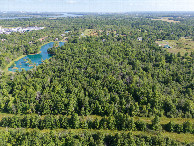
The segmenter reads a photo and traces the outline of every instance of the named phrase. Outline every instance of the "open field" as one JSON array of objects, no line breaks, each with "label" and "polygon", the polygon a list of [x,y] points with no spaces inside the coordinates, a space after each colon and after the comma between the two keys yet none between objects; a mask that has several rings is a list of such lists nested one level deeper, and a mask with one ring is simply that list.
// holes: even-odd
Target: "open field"
[{"label": "open field", "polygon": [[172,48],[163,48],[166,49],[168,52],[177,54],[179,51],[181,55],[185,55],[183,54],[187,53],[189,54],[194,51],[194,41],[193,41],[190,39],[181,38],[178,40],[168,40],[156,41],[157,44],[163,47],[164,45],[168,45]]},{"label": "open field", "polygon": [[[192,118],[174,118],[160,117],[160,123],[162,124],[166,124],[170,122],[171,121],[175,123],[175,124],[179,124],[183,123],[187,121],[189,121],[193,123],[194,123],[194,119]],[[134,119],[135,121],[140,120],[141,120],[149,124],[151,124],[151,120],[155,117],[134,117]],[[103,117],[95,115],[90,115],[88,116],[79,116],[82,117],[85,121],[86,119],[89,120],[95,120],[97,117],[97,119],[101,119]],[[3,117],[10,117],[14,116],[14,114],[0,113],[0,119],[1,121]],[[46,115],[42,115],[41,118],[44,118],[45,116]],[[26,115],[17,115],[22,117]],[[30,114],[33,115],[37,115],[35,114]],[[69,115],[68,117],[70,117]]]},{"label": "open field", "polygon": [[[99,34],[100,34],[104,31],[100,30],[90,29],[86,29],[81,35],[82,37],[89,36],[99,36]],[[106,34],[109,35],[111,33],[113,33],[115,36],[117,32],[115,30],[113,31],[106,31]],[[127,35],[123,35],[121,36],[125,36]]]},{"label": "open field", "polygon": [[162,17],[159,19],[151,19],[154,20],[158,20],[167,22],[172,23],[179,23],[181,21],[168,20],[173,17]]},{"label": "open field", "polygon": [[[187,121],[189,121],[193,123],[194,123],[194,119],[192,118],[174,118],[160,117],[160,124],[166,124],[170,122],[171,121],[175,123],[175,124],[179,124],[183,123]],[[134,117],[135,121],[140,120],[141,120],[147,123],[151,124],[151,120],[155,117],[151,118],[147,117]]]},{"label": "open field", "polygon": [[13,114],[1,113],[0,114],[0,120],[2,120],[2,118],[6,117],[10,117],[15,116]]},{"label": "open field", "polygon": [[[148,131],[150,132],[142,131],[132,131],[132,134],[135,135],[140,135],[153,136],[162,135],[164,137],[168,137],[172,139],[176,140],[180,142],[184,142],[193,143],[194,141],[194,135],[192,134],[184,133],[176,134],[178,133],[162,132]],[[48,129],[44,129],[42,130],[37,130],[41,133],[50,133],[51,131],[55,133],[66,133],[77,134],[81,134],[85,132],[87,130],[87,132],[92,133],[98,133],[98,132],[106,134],[114,135],[118,133],[129,133],[129,131],[125,131],[109,130],[103,130],[87,129],[56,129],[52,130]],[[24,132],[30,132],[34,130],[35,129],[27,128],[16,128],[16,129],[20,130]],[[10,129],[10,130],[15,129],[13,128],[0,127],[0,131],[6,131]]]},{"label": "open field", "polygon": [[163,132],[162,134],[164,137],[168,137],[172,139],[176,140],[180,142],[187,142],[191,143],[192,142],[193,144],[194,140],[194,134],[182,133],[178,134],[178,133],[167,132]]},{"label": "open field", "polygon": [[98,31],[93,29],[86,29],[82,34],[82,36],[98,36]]}]

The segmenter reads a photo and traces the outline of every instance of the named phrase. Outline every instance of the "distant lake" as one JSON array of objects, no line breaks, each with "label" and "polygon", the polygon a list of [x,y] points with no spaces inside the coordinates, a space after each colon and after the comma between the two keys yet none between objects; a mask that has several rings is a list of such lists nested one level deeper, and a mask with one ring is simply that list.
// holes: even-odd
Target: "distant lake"
[{"label": "distant lake", "polygon": [[[56,18],[69,17],[73,17],[82,16],[82,15],[67,13],[59,13],[59,14],[48,16],[43,15],[39,17],[35,17],[37,16],[35,14],[34,17],[28,17],[30,16],[18,17],[20,16],[16,17],[18,16],[14,17],[10,16],[11,17],[1,17],[0,15],[0,20],[3,19],[17,19],[32,18],[45,18],[43,17]],[[28,15],[27,13],[26,15]]]},{"label": "distant lake", "polygon": [[[34,64],[36,64],[36,66],[40,65],[42,62],[43,61],[50,58],[51,57],[53,56],[47,52],[48,48],[52,48],[54,44],[54,42],[49,42],[51,43],[47,43],[47,44],[42,46],[40,50],[41,52],[40,54],[28,55],[24,57],[17,61],[15,61],[15,66],[11,66],[11,67],[7,69],[10,71],[15,72],[16,70],[21,71],[23,69],[27,71],[28,70],[32,69]],[[59,42],[59,45],[60,47],[64,45],[64,42]],[[29,64],[27,61],[30,59],[32,63],[33,64]]]}]

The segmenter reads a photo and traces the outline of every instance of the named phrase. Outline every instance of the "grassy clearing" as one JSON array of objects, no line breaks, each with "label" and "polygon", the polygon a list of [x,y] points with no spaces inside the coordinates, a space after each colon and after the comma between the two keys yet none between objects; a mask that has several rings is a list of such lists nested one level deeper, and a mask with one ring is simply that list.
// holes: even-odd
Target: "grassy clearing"
[{"label": "grassy clearing", "polygon": [[[160,117],[160,123],[162,124],[166,124],[170,122],[171,121],[175,123],[176,124],[181,124],[187,121],[189,121],[193,123],[194,123],[194,119],[192,118],[174,118]],[[78,116],[82,119],[87,120],[92,120],[92,121],[96,119],[96,118],[100,120],[101,119],[103,118],[101,116],[93,115],[89,115],[87,116]],[[134,119],[135,121],[140,120],[145,122],[149,124],[151,124],[152,119],[154,119],[154,117],[134,117]],[[10,117],[14,116],[14,114],[2,113],[0,113],[0,120],[4,117]],[[19,116],[24,117],[26,115],[39,115],[37,114],[23,114],[21,115],[16,115]],[[41,118],[43,118],[47,115],[42,115]],[[55,116],[59,116],[61,115],[57,115]],[[72,116],[68,116],[69,118]]]},{"label": "grassy clearing", "polygon": [[[174,118],[160,117],[160,124],[166,124],[170,122],[171,121],[175,123],[176,124],[181,124],[187,121],[189,121],[193,123],[194,123],[194,119],[192,118]],[[151,122],[154,117],[151,118],[147,117],[134,117],[135,120],[141,120],[149,124],[151,124]]]},{"label": "grassy clearing", "polygon": [[[148,136],[148,135],[152,136],[161,135],[164,137],[168,137],[172,139],[176,140],[180,142],[184,142],[193,143],[194,141],[194,135],[186,133],[187,134],[182,133],[178,134],[177,133],[163,132],[160,133],[155,131],[146,132],[142,131],[132,131],[132,134],[135,135],[144,135]],[[50,133],[52,131],[56,133],[65,133],[80,134],[84,133],[86,131],[90,133],[96,133],[100,132],[106,134],[114,135],[118,133],[127,133],[130,131],[126,131],[108,130],[104,130],[86,129],[57,129],[53,130],[47,129],[43,129],[45,130],[37,130],[41,133]],[[30,132],[34,130],[35,129],[27,128],[15,128],[23,131]],[[0,131],[6,131],[10,129],[11,130],[15,129],[14,128],[10,128],[0,127]]]},{"label": "grassy clearing", "polygon": [[171,139],[175,139],[180,142],[184,142],[193,143],[194,141],[194,134],[182,133],[179,134],[175,133],[165,132],[161,134],[165,137],[170,137]]},{"label": "grassy clearing", "polygon": [[179,51],[181,55],[185,55],[183,54],[187,53],[189,54],[194,51],[194,41],[193,41],[190,39],[181,38],[178,40],[170,40],[156,41],[157,44],[163,47],[164,45],[168,45],[172,48],[163,48],[166,49],[168,52],[177,54]]},{"label": "grassy clearing", "polygon": [[82,36],[98,36],[98,31],[94,29],[86,29],[82,34]]},{"label": "grassy clearing", "polygon": [[148,132],[138,131],[134,131],[133,133],[134,135],[138,135],[142,134],[143,135],[156,135],[160,134],[164,137],[168,137],[172,139],[176,140],[180,142],[186,142],[186,141],[190,143],[194,142],[194,135],[192,134],[187,133],[183,133],[177,134],[179,133],[164,132],[159,133],[155,132]]},{"label": "grassy clearing", "polygon": [[[169,137],[172,139],[174,139],[181,142],[186,142],[184,141],[190,142],[188,143],[194,142],[194,134],[184,133],[177,134],[179,133],[174,133],[163,131],[161,133],[154,131],[150,130],[148,131],[133,131],[132,133],[135,135],[141,135],[139,134],[146,135],[156,135],[160,134],[165,137]],[[83,133],[86,129],[57,129],[53,130],[47,129],[43,129],[45,130],[40,130],[41,133],[48,133],[51,131],[53,131],[59,133],[73,133],[77,134],[79,133]],[[171,121],[172,121],[177,124],[180,124],[186,121],[189,121],[194,122],[194,119],[190,118],[187,119],[183,118],[173,118],[161,117],[160,119],[160,123],[162,124],[166,124]],[[113,134],[126,132],[127,134],[129,131],[108,130],[103,130],[87,129],[87,131],[93,133],[101,132],[105,134]],[[146,117],[134,117],[135,121],[140,119],[141,120],[146,122],[147,123],[151,124],[151,119],[152,121],[153,117],[150,118]],[[101,119],[102,117],[94,115],[89,115],[91,116],[83,116],[82,118],[86,120],[86,119],[91,120],[95,120],[96,118]],[[0,113],[0,120],[4,117],[10,117],[14,116],[14,114]],[[31,131],[35,129],[27,128],[16,128],[18,129],[26,131]],[[10,128],[0,127],[0,131],[11,129],[15,129],[14,128]],[[46,116],[44,115],[40,117],[43,119]],[[26,115],[20,115],[19,116],[23,117]],[[35,115],[34,113],[33,115]],[[68,117],[70,117],[69,115]]]},{"label": "grassy clearing", "polygon": [[161,20],[160,21],[170,22],[168,23],[179,23],[180,21],[169,20],[174,18],[172,17],[162,17],[159,19],[151,19],[155,21]]},{"label": "grassy clearing", "polygon": [[15,116],[13,114],[1,113],[0,114],[0,120],[2,120],[2,118],[6,117],[10,117]]},{"label": "grassy clearing", "polygon": [[[81,35],[82,37],[89,36],[101,36],[101,33],[104,31],[100,30],[90,29],[86,29]],[[113,31],[106,31],[106,34],[109,35],[111,33],[113,33],[115,36],[117,32],[115,30]]]}]

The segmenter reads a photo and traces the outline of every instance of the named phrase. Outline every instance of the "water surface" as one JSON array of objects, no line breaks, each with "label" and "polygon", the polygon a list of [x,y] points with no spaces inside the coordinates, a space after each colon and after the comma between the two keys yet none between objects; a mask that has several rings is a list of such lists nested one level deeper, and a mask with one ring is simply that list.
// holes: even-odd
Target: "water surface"
[{"label": "water surface", "polygon": [[44,16],[36,17],[35,15],[33,16],[22,16],[24,17],[20,16],[16,16],[2,17],[0,14],[0,20],[9,19],[22,19],[29,18],[27,19],[32,18],[45,18],[43,17],[56,18],[69,17],[73,17],[84,16],[82,15],[77,14],[65,13],[58,13],[61,15],[51,15],[47,16],[43,15]]},{"label": "water surface", "polygon": [[[21,71],[23,69],[27,71],[28,70],[32,69],[34,65],[38,66],[39,65],[45,60],[50,58],[51,57],[53,56],[47,52],[48,48],[52,48],[54,44],[54,42],[51,42],[47,44],[42,46],[40,50],[41,52],[40,54],[28,55],[24,57],[17,61],[15,61],[15,65],[13,65],[9,68],[7,69],[10,71],[15,72],[16,70]],[[59,42],[59,43],[60,48],[63,44],[64,46],[64,42]]]}]

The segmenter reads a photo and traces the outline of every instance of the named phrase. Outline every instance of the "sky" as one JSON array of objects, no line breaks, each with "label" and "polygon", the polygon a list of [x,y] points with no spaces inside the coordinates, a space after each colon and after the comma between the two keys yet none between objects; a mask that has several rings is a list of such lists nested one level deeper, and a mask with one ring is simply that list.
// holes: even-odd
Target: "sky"
[{"label": "sky", "polygon": [[122,12],[141,11],[194,11],[194,0],[0,0],[0,11],[17,11],[38,12]]}]

